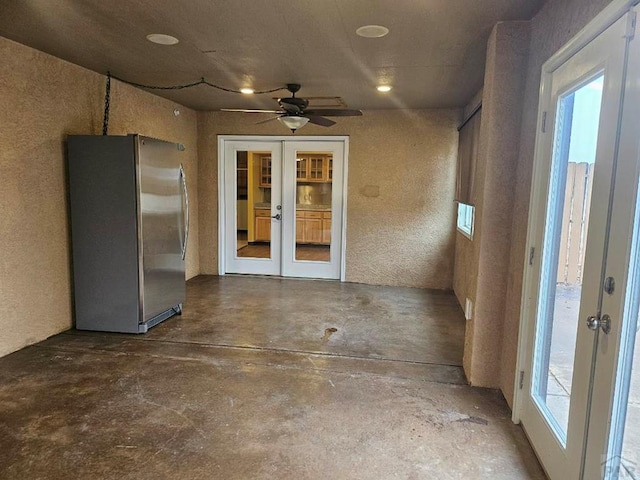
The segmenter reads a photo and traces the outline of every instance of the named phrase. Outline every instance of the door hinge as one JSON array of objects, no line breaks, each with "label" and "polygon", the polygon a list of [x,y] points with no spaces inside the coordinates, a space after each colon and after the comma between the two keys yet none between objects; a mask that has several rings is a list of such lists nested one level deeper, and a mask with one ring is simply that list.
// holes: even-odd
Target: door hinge
[{"label": "door hinge", "polygon": [[519,374],[519,388],[520,390],[523,389],[524,383],[524,379],[525,373],[524,371],[520,371]]},{"label": "door hinge", "polygon": [[531,247],[530,249],[529,260],[529,265],[533,265],[534,258],[535,256],[535,247]]},{"label": "door hinge", "polygon": [[634,38],[636,29],[637,13],[635,12],[630,12],[629,15],[628,19],[626,32],[625,37],[629,39],[630,40]]},{"label": "door hinge", "polygon": [[545,110],[542,115],[542,122],[541,129],[543,133],[546,133],[547,114],[547,113]]}]

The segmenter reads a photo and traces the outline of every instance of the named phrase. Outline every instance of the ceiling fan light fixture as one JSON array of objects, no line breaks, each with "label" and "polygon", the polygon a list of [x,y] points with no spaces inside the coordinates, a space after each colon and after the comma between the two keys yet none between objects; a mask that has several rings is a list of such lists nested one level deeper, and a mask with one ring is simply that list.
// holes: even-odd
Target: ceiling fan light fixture
[{"label": "ceiling fan light fixture", "polygon": [[180,41],[175,37],[165,34],[153,33],[155,34],[150,34],[145,37],[150,42],[162,45],[176,45]]},{"label": "ceiling fan light fixture", "polygon": [[389,28],[379,25],[367,25],[359,27],[356,31],[356,34],[362,37],[367,38],[380,38],[386,36],[389,32]]},{"label": "ceiling fan light fixture", "polygon": [[378,85],[376,88],[378,92],[386,93],[390,91],[391,91],[392,87],[389,85]]},{"label": "ceiling fan light fixture", "polygon": [[278,117],[278,120],[293,132],[307,124],[309,121],[309,119],[305,117],[294,115],[286,115],[284,116]]},{"label": "ceiling fan light fixture", "polygon": [[241,93],[247,95],[251,95],[255,93],[254,89],[246,87],[242,88],[240,90]]}]

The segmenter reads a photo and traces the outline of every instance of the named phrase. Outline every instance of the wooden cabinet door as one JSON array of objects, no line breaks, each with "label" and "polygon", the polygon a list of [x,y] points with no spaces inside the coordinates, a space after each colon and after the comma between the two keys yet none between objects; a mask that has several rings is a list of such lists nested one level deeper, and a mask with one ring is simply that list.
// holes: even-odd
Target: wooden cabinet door
[{"label": "wooden cabinet door", "polygon": [[271,186],[271,155],[262,155],[260,158],[260,186]]},{"label": "wooden cabinet door", "polygon": [[309,166],[308,171],[309,173],[308,177],[308,181],[315,182],[322,182],[326,181],[325,176],[325,169],[324,165],[326,156],[309,156]]},{"label": "wooden cabinet door", "polygon": [[309,162],[307,157],[303,155],[299,155],[296,159],[296,181],[308,181],[308,168]]},{"label": "wooden cabinet door", "polygon": [[271,229],[271,217],[269,216],[266,217],[262,216],[255,216],[255,241],[261,241],[266,242],[270,241]]},{"label": "wooden cabinet door", "polygon": [[305,243],[322,243],[322,218],[306,218],[304,222],[304,239]]},{"label": "wooden cabinet door", "polygon": [[296,243],[305,243],[304,229],[305,225],[305,219],[303,218],[296,218]]},{"label": "wooden cabinet door", "polygon": [[332,182],[333,178],[333,157],[331,156],[327,156],[329,157],[325,157],[325,178],[327,182]]},{"label": "wooden cabinet door", "polygon": [[330,246],[331,240],[331,224],[332,212],[323,212],[322,225],[322,243]]}]

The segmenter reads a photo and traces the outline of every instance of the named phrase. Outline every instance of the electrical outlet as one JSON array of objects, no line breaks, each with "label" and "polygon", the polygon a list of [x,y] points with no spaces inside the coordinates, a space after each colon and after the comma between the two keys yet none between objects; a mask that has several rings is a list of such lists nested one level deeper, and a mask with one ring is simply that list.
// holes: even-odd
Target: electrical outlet
[{"label": "electrical outlet", "polygon": [[464,311],[465,319],[469,321],[473,318],[473,302],[468,298],[466,298]]}]

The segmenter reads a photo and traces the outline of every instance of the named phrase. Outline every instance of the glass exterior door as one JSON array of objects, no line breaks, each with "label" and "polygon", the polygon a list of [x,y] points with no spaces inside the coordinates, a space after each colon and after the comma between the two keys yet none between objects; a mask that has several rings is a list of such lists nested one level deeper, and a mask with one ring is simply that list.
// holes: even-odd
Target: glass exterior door
[{"label": "glass exterior door", "polygon": [[596,346],[588,437],[586,445],[584,479],[640,479],[640,335],[639,331],[640,289],[640,146],[639,140],[640,118],[640,41],[637,36],[630,40],[623,108],[619,136],[606,259],[601,290],[602,304],[591,333]]},{"label": "glass exterior door", "polygon": [[342,264],[342,220],[345,141],[246,141],[224,140],[224,182],[222,188],[224,199],[224,221],[220,229],[224,231],[224,273],[276,275],[311,278],[340,279]]},{"label": "glass exterior door", "polygon": [[592,389],[597,352],[594,334],[586,324],[597,322],[602,308],[602,293],[610,220],[610,205],[615,169],[627,42],[625,35],[628,20],[625,16],[543,79],[545,111],[538,144],[529,237],[531,251],[527,279],[526,313],[532,320],[528,335],[530,353],[523,384],[526,394],[522,403],[521,421],[545,469],[551,478],[580,478],[584,471],[585,447],[589,434],[589,416],[593,409]]},{"label": "glass exterior door", "polygon": [[284,184],[283,265],[283,276],[339,279],[341,270],[342,216],[344,146],[343,142],[286,142],[284,152]]},{"label": "glass exterior door", "polygon": [[566,446],[572,390],[576,344],[581,315],[581,305],[585,305],[582,316],[594,307],[583,301],[583,281],[585,260],[595,262],[591,270],[596,274],[601,256],[591,251],[588,236],[596,161],[597,140],[604,75],[598,74],[592,79],[560,96],[558,102],[554,149],[544,247],[543,268],[544,274],[541,279],[532,384],[533,398],[548,420],[560,442]]},{"label": "glass exterior door", "polygon": [[[640,299],[640,199],[637,194],[639,177],[636,171],[635,187],[636,201],[628,205],[619,205],[620,209],[614,208],[612,224],[620,222],[620,230],[612,234],[612,239],[607,264],[607,276],[613,280],[611,293],[606,293],[597,335],[598,348],[594,386],[600,393],[594,395],[594,404],[598,410],[593,412],[587,452],[587,471],[593,471],[592,478],[621,479],[640,479],[640,323],[639,319]],[[626,226],[622,225],[629,210],[635,210],[630,246],[628,240]],[[596,411],[611,412],[611,415],[598,415]]]},{"label": "glass exterior door", "polygon": [[281,229],[281,144],[277,142],[228,142],[226,146],[225,159],[225,238],[226,243],[225,262],[227,273],[245,273],[275,275],[280,275]]}]

